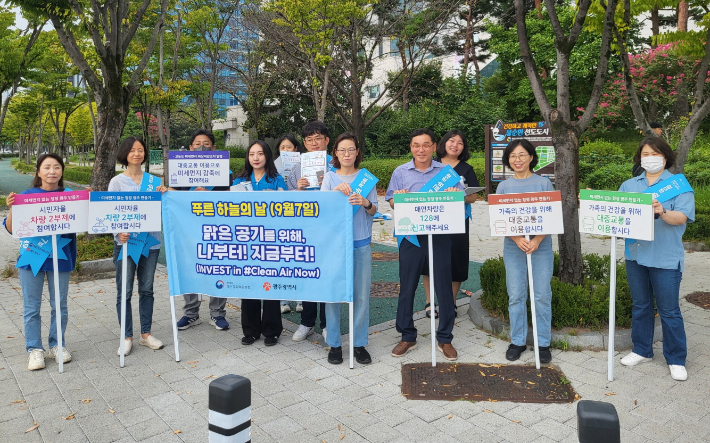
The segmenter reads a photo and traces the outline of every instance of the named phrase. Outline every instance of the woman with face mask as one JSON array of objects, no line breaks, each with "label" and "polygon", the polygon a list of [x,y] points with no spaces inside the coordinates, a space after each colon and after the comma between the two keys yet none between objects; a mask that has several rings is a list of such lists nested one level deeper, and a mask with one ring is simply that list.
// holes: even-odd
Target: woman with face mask
[{"label": "woman with face mask", "polygon": [[[663,335],[663,353],[673,379],[683,381],[687,379],[685,365],[687,350],[683,319],[679,305],[679,293],[684,261],[684,250],[682,238],[687,222],[694,222],[695,210],[694,194],[691,189],[662,202],[653,199],[653,208],[655,216],[653,241],[628,241],[625,255],[627,276],[632,298],[632,352],[621,359],[622,365],[631,366],[650,361],[653,357],[654,311],[654,301],[661,320]],[[618,190],[624,192],[647,192],[648,188],[658,185],[674,175],[667,170],[675,163],[675,154],[664,140],[658,137],[650,137],[642,140],[633,161],[645,170],[640,175],[624,182]]]}]

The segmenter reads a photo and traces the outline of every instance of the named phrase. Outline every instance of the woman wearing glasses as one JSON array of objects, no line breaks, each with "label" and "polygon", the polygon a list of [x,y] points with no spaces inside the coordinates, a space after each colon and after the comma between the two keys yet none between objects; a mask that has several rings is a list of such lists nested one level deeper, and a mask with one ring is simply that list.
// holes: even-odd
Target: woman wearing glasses
[{"label": "woman wearing glasses", "polygon": [[[551,331],[551,299],[552,295],[550,282],[553,274],[553,259],[552,242],[550,236],[536,235],[528,240],[523,236],[510,236],[505,238],[503,255],[506,271],[506,282],[509,299],[509,308],[511,343],[506,353],[506,358],[511,361],[517,360],[526,349],[526,342],[528,329],[527,312],[528,286],[527,275],[527,254],[532,254],[532,269],[540,361],[545,364],[551,361],[550,343]],[[554,191],[553,186],[549,179],[533,173],[533,169],[538,161],[538,156],[533,145],[525,139],[511,141],[505,149],[502,159],[503,165],[514,170],[514,176],[499,184],[496,194],[505,194]]]},{"label": "woman wearing glasses", "polygon": [[[371,364],[371,358],[365,347],[368,341],[370,284],[371,284],[371,240],[373,216],[377,211],[377,195],[375,186],[364,196],[353,192],[353,183],[360,173],[359,165],[363,158],[355,134],[347,132],[340,135],[335,141],[333,163],[336,171],[326,172],[321,187],[322,191],[339,191],[349,197],[350,205],[361,206],[355,214],[353,221],[354,233],[354,250],[353,254],[354,272],[353,276],[354,284],[353,298],[354,304],[354,332],[352,337],[356,361],[361,364]],[[340,327],[341,303],[326,303],[326,343],[331,347],[327,361],[332,364],[343,363]]]}]

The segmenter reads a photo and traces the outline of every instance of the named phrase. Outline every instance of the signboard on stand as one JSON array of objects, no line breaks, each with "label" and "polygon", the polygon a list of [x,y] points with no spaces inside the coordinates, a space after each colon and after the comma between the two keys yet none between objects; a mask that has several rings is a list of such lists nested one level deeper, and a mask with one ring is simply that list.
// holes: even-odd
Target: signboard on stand
[{"label": "signboard on stand", "polygon": [[229,151],[170,151],[168,157],[168,166],[170,173],[169,187],[203,187],[230,186]]},{"label": "signboard on stand", "polygon": [[580,190],[579,231],[582,233],[611,236],[650,241],[654,240],[654,234],[653,195],[646,193],[633,193],[609,191]]},{"label": "signboard on stand", "polygon": [[561,195],[559,191],[542,192],[511,194],[492,194],[488,196],[491,236],[497,236],[542,235],[559,234],[563,232],[563,217],[561,201]]},{"label": "signboard on stand", "polygon": [[68,191],[66,192],[53,192],[37,194],[20,194],[16,195],[12,213],[13,217],[13,237],[18,238],[83,232],[87,231],[88,215],[89,191]]}]

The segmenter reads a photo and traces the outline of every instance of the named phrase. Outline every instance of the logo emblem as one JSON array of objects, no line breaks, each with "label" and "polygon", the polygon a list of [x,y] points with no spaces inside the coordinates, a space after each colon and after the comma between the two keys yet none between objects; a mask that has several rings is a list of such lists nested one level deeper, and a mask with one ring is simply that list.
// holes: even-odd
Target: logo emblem
[{"label": "logo emblem", "polygon": [[224,282],[222,280],[218,280],[216,283],[216,288],[218,289],[222,289],[224,286]]},{"label": "logo emblem", "polygon": [[270,291],[271,287],[271,284],[269,282],[265,282],[262,286],[265,291]]}]

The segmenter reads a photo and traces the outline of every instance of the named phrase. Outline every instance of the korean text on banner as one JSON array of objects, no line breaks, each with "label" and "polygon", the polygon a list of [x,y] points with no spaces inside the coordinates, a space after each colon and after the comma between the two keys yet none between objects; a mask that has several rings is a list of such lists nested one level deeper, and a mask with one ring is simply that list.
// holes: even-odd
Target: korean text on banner
[{"label": "korean text on banner", "polygon": [[353,302],[353,213],[347,197],[340,193],[296,191],[290,192],[207,192],[168,192],[163,195],[163,217],[165,246],[171,296],[189,293],[201,293],[216,297],[258,299],[298,300],[325,302]]},{"label": "korean text on banner", "polygon": [[546,192],[538,192],[511,194],[489,194],[489,211],[491,236],[547,235],[563,233],[563,217],[561,201],[561,195],[559,191],[550,191]]},{"label": "korean text on banner", "polygon": [[230,174],[229,169],[229,151],[169,151],[168,164],[170,174],[169,187],[204,187],[227,186],[232,185],[229,181]]},{"label": "korean text on banner", "polygon": [[644,193],[633,193],[609,191],[580,190],[580,198],[579,231],[583,233],[612,236],[642,240],[653,241],[654,235],[653,195]]},{"label": "korean text on banner", "polygon": [[394,218],[396,235],[456,234],[465,232],[465,223],[464,192],[421,192],[419,193],[408,193],[394,194],[395,210]]},{"label": "korean text on banner", "polygon": [[88,219],[89,191],[71,191],[69,192],[55,192],[36,194],[20,194],[16,195],[13,207],[13,237],[17,238],[85,232],[87,231]]},{"label": "korean text on banner", "polygon": [[161,193],[157,192],[92,192],[90,196],[89,217],[89,232],[96,233],[112,233],[161,231]]}]

